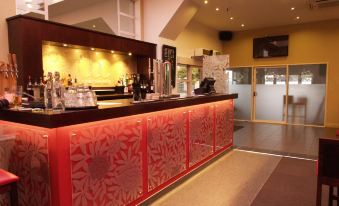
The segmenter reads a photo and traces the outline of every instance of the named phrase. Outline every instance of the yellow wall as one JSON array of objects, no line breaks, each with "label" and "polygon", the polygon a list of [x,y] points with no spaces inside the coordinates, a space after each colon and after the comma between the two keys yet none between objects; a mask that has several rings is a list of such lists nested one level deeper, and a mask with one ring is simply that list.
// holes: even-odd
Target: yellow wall
[{"label": "yellow wall", "polygon": [[7,25],[6,18],[11,17],[9,16],[14,16],[16,11],[15,10],[15,0],[3,0],[1,1],[0,2],[0,61],[6,61],[7,63],[8,44],[8,40]]},{"label": "yellow wall", "polygon": [[[290,64],[311,63],[328,63],[328,74],[327,93],[326,114],[325,125],[331,127],[339,127],[339,20],[333,20],[329,21],[319,22],[314,23],[302,24],[249,31],[235,33],[234,37],[230,42],[224,43],[223,52],[230,55],[230,63],[231,67],[239,66],[260,65]],[[288,57],[261,59],[252,59],[253,38],[276,35],[282,35],[287,33],[289,36],[289,53]]]},{"label": "yellow wall", "polygon": [[222,51],[223,47],[222,48],[222,43],[219,39],[217,30],[211,28],[201,24],[193,20],[187,26],[179,35],[175,41],[169,40],[168,39],[160,38],[160,44],[166,44],[177,47],[177,56],[184,57],[190,57],[194,55],[194,49],[197,48],[214,49],[212,50]]},{"label": "yellow wall", "polygon": [[88,49],[83,49],[49,45],[43,45],[43,60],[44,76],[49,72],[59,71],[62,78],[66,78],[70,73],[73,78],[77,77],[78,83],[82,83],[97,87],[106,87],[115,86],[117,82],[123,75],[128,74],[136,73],[136,59],[131,56],[107,52],[99,51],[92,51]]}]

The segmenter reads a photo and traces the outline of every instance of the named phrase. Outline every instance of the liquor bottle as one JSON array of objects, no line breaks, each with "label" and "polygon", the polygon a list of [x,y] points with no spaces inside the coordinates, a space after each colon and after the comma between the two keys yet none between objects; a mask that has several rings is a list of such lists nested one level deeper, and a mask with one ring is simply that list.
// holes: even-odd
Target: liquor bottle
[{"label": "liquor bottle", "polygon": [[67,83],[68,86],[72,86],[72,81],[73,83],[72,79],[71,74],[68,74]]},{"label": "liquor bottle", "polygon": [[74,80],[74,84],[76,87],[77,83],[77,78],[75,76]]},{"label": "liquor bottle", "polygon": [[140,75],[136,74],[134,76],[133,74],[133,79],[134,79],[132,84],[133,96],[133,100],[136,101],[141,101],[141,90],[140,79]]},{"label": "liquor bottle", "polygon": [[44,99],[45,109],[52,109],[53,103],[53,97],[52,93],[53,89],[53,76],[51,72],[48,72],[48,74],[45,86],[44,87]]},{"label": "liquor bottle", "polygon": [[141,80],[141,99],[145,99],[146,97],[147,90],[147,86],[145,80]]},{"label": "liquor bottle", "polygon": [[42,97],[43,99],[43,95],[41,95],[41,90],[39,85],[37,81],[37,80],[36,78],[32,87],[34,99],[36,101],[40,101],[41,99]]},{"label": "liquor bottle", "polygon": [[31,78],[32,77],[28,76],[28,83],[26,88],[26,92],[30,95],[32,95],[30,96],[28,98],[29,101],[33,101],[34,99],[35,98],[31,97],[32,96],[34,96],[33,87],[31,80]]},{"label": "liquor bottle", "polygon": [[125,86],[124,89],[124,93],[128,93],[128,74],[126,74],[123,78],[123,85]]},{"label": "liquor bottle", "polygon": [[64,89],[62,83],[60,79],[60,74],[59,72],[55,72],[54,77],[54,81],[52,87],[52,105],[53,109],[60,109],[64,110],[65,109],[64,102]]},{"label": "liquor bottle", "polygon": [[44,77],[40,77],[39,85],[37,86],[39,86],[40,96],[40,97],[44,97],[44,92],[45,84]]}]

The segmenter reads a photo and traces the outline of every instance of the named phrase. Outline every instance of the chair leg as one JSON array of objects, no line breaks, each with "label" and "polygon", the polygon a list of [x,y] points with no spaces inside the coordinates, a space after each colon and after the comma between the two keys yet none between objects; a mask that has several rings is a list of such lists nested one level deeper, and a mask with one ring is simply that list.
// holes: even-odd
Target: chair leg
[{"label": "chair leg", "polygon": [[322,185],[318,179],[317,184],[317,195],[316,202],[316,206],[321,206],[322,194]]},{"label": "chair leg", "polygon": [[17,187],[17,183],[12,183],[11,187],[10,196],[11,206],[18,206],[18,194]]},{"label": "chair leg", "polygon": [[333,204],[333,186],[329,186],[329,197],[328,206],[332,206]]}]

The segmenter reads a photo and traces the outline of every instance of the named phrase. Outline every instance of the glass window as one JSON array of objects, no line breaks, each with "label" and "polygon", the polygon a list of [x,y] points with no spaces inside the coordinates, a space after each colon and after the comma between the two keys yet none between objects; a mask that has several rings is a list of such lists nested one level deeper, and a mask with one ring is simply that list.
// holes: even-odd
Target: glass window
[{"label": "glass window", "polygon": [[228,80],[229,88],[229,92],[232,93],[238,93],[238,98],[234,100],[235,111],[234,112],[234,118],[237,119],[246,120],[250,120],[251,118],[251,109],[252,87],[252,68],[250,67],[238,67],[234,68],[229,68],[227,69],[229,81]]},{"label": "glass window", "polygon": [[288,105],[288,123],[297,124],[320,125],[324,125],[325,102],[326,86],[326,80],[327,64],[309,64],[307,65],[293,65],[289,66],[289,96],[291,100]]},{"label": "glass window", "polygon": [[177,82],[178,86],[177,87],[177,91],[179,94],[186,95],[192,95],[194,91],[194,89],[199,88],[201,80],[201,71],[200,67],[193,66],[180,64],[177,67]]},{"label": "glass window", "polygon": [[194,89],[199,88],[201,80],[201,72],[200,68],[196,67],[192,67],[192,91],[194,91]]},{"label": "glass window", "polygon": [[187,89],[188,69],[186,65],[178,65],[177,68],[177,85],[177,92],[180,94],[187,94]]},{"label": "glass window", "polygon": [[179,81],[182,80],[187,80],[188,75],[186,74],[188,73],[187,70],[187,66],[183,65],[178,65],[177,68],[177,77]]}]

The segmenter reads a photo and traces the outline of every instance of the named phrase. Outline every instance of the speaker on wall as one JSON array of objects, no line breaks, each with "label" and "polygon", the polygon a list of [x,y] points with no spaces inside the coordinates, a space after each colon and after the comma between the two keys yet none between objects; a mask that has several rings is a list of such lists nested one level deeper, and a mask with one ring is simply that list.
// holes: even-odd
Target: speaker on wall
[{"label": "speaker on wall", "polygon": [[230,41],[232,39],[233,35],[234,34],[230,31],[220,31],[219,34],[219,40],[224,41]]}]

